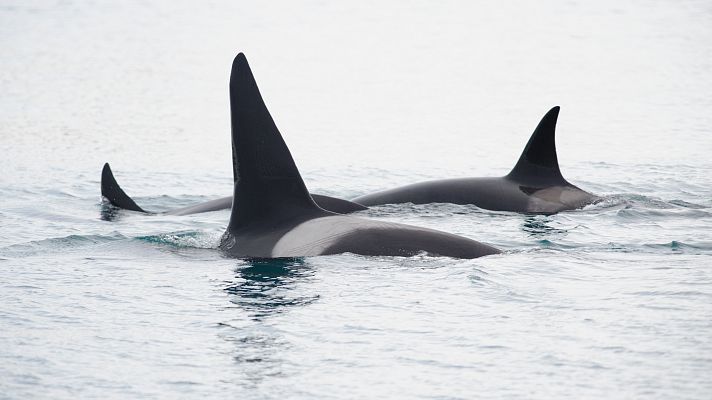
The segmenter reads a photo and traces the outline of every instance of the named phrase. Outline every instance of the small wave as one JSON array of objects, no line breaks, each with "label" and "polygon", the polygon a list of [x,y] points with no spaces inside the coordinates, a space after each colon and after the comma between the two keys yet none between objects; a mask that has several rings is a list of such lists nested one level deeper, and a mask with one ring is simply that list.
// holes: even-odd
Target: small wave
[{"label": "small wave", "polygon": [[707,206],[688,202],[683,200],[679,200],[675,199],[676,200],[671,200],[669,203],[675,206],[686,208],[697,209],[701,209],[708,208]]},{"label": "small wave", "polygon": [[447,217],[469,215],[484,215],[490,217],[495,217],[499,215],[511,215],[511,212],[486,210],[472,204],[467,204],[463,205],[448,203],[439,203],[417,204],[406,202],[408,203],[388,204],[373,206],[362,212],[369,217],[390,217],[404,215],[416,215],[422,218],[433,219],[437,219]]},{"label": "small wave", "polygon": [[712,297],[712,294],[704,292],[691,290],[669,291],[671,290],[660,290],[656,291],[641,291],[629,293],[632,295],[639,296],[664,297]]},{"label": "small wave", "polygon": [[50,238],[11,245],[0,249],[0,253],[4,257],[18,258],[30,256],[40,253],[50,253],[59,251],[63,251],[95,245],[98,245],[118,240],[126,239],[126,237],[118,233],[114,233],[110,235],[71,235],[63,237]]},{"label": "small wave", "polygon": [[662,219],[695,219],[708,218],[712,216],[712,213],[703,210],[690,208],[682,209],[668,209],[664,210],[658,209],[639,209],[628,208],[617,211],[617,215],[622,218],[629,219],[650,220],[651,218]]},{"label": "small wave", "polygon": [[622,208],[628,206],[625,200],[622,196],[612,195],[610,196],[605,196],[602,200],[592,204],[587,205],[581,210],[585,211],[596,212],[604,211],[610,209],[615,209]]},{"label": "small wave", "polygon": [[[659,198],[636,194],[613,194],[605,197],[602,201],[585,207],[584,211],[597,211],[609,209],[620,209],[627,210],[631,209],[638,210],[699,210],[708,209],[709,207],[702,204],[698,204],[679,199],[668,200],[663,200]],[[707,211],[704,215],[710,215]]]},{"label": "small wave", "polygon": [[653,244],[645,244],[644,247],[655,249],[670,250],[674,252],[681,252],[687,250],[693,250],[712,251],[712,244],[691,244],[673,240],[669,243]]},{"label": "small wave", "polygon": [[[649,253],[652,251],[655,253],[668,253],[701,254],[706,254],[712,251],[712,243],[689,243],[673,240],[674,241],[664,243],[623,244],[611,242],[604,245],[607,250],[610,251],[625,253]],[[596,250],[595,247],[589,249]]]},{"label": "small wave", "polygon": [[712,214],[707,206],[677,199],[666,201],[658,198],[635,194],[619,194],[608,196],[602,201],[584,208],[585,212],[611,212],[618,217],[628,220],[671,219],[690,219],[709,218]]},{"label": "small wave", "polygon": [[559,242],[555,242],[547,239],[541,239],[543,240],[538,240],[537,243],[538,244],[540,248],[542,248],[550,250],[562,250],[573,249],[579,246],[574,245],[567,245]]},{"label": "small wave", "polygon": [[222,233],[214,232],[187,231],[185,232],[179,232],[137,237],[136,239],[150,243],[153,243],[172,246],[178,248],[189,248],[212,249],[217,249]]}]

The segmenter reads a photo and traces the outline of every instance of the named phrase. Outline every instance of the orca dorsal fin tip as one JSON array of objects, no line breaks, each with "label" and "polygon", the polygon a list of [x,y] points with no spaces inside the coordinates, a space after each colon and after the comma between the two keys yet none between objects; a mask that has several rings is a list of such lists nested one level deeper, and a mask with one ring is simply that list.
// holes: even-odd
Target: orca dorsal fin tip
[{"label": "orca dorsal fin tip", "polygon": [[232,64],[230,80],[231,85],[239,78],[244,78],[243,72],[247,72],[251,75],[250,67],[246,57],[243,52],[239,52],[235,57]]},{"label": "orca dorsal fin tip", "polygon": [[233,63],[234,66],[237,63],[241,63],[246,64],[247,62],[247,60],[245,55],[243,52],[239,52],[235,57]]},{"label": "orca dorsal fin tip", "polygon": [[110,166],[107,161],[102,168],[101,183],[101,191],[103,196],[108,198],[111,190],[112,185],[118,186]]},{"label": "orca dorsal fin tip", "polygon": [[104,195],[105,187],[106,184],[111,180],[115,180],[113,176],[113,173],[108,162],[106,162],[103,167],[102,170],[101,183],[102,195]]},{"label": "orca dorsal fin tip", "polygon": [[531,180],[540,181],[565,181],[559,170],[558,160],[555,142],[555,136],[556,126],[560,109],[560,106],[554,106],[543,116],[526,145],[517,163],[508,176],[523,181]]},{"label": "orca dorsal fin tip", "polygon": [[560,110],[560,106],[554,106],[545,114],[540,123],[535,132],[540,131],[539,126],[542,126],[541,132],[538,134],[549,134],[553,136],[555,135],[555,130]]}]

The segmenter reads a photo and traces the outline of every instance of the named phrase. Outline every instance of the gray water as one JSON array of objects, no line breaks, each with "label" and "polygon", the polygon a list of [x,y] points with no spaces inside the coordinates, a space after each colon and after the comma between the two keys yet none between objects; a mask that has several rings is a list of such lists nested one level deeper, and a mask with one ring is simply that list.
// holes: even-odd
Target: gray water
[{"label": "gray water", "polygon": [[[712,95],[712,4],[702,1],[435,2],[281,3],[211,2],[31,2],[2,0],[0,8],[0,398],[356,398],[661,398],[709,399],[712,394]],[[103,215],[98,183],[103,162],[111,162],[119,181],[146,209],[163,210],[231,194],[228,83],[230,62],[238,51],[246,52],[267,103],[311,191],[345,198],[430,178],[504,175],[513,165],[540,117],[553,105],[562,105],[556,139],[562,171],[570,182],[606,198],[601,204],[552,216],[528,216],[446,204],[385,206],[361,212],[361,216],[436,228],[496,245],[506,253],[468,261],[431,257],[363,257],[350,254],[258,263],[227,258],[215,249],[230,212],[160,218],[127,212]]]}]

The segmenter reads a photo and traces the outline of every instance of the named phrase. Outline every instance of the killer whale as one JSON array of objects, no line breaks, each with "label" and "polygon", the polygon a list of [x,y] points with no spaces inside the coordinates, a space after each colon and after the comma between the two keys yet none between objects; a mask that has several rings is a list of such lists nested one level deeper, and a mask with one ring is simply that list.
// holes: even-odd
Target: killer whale
[{"label": "killer whale", "polygon": [[429,181],[412,184],[356,197],[351,201],[367,206],[398,203],[412,203],[416,204],[439,203],[472,204],[484,209],[499,211],[508,211],[533,214],[553,214],[561,211],[576,209],[600,201],[600,197],[585,191],[566,181],[560,172],[555,145],[555,130],[560,107],[556,106],[546,113],[532,134],[517,163],[510,173],[503,177],[461,178]]},{"label": "killer whale", "polygon": [[[171,215],[187,215],[214,211],[226,209],[230,209],[232,205],[232,196],[224,197],[176,209],[166,211],[159,213],[144,210],[129,196],[124,191],[119,185],[114,176],[109,163],[106,162],[102,170],[101,187],[102,197],[108,200],[109,203],[118,208],[145,213]],[[322,208],[340,214],[345,214],[368,209],[367,207],[342,199],[324,195],[312,194],[311,195],[315,202]]]},{"label": "killer whale", "polygon": [[221,239],[219,247],[228,256],[244,258],[272,258],[312,256],[345,253],[387,256],[408,256],[422,253],[460,258],[472,258],[501,252],[495,248],[464,237],[425,228],[342,215],[327,211],[318,206],[308,192],[292,157],[263,100],[245,56],[240,52],[233,61],[229,86],[231,114],[234,193],[229,224]]}]

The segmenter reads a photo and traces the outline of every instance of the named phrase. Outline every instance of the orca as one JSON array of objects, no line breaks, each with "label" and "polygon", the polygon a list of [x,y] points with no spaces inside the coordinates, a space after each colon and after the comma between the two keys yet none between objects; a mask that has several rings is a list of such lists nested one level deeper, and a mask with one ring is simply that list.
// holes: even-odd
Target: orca
[{"label": "orca", "polygon": [[[101,191],[103,198],[107,199],[109,203],[118,208],[150,214],[176,215],[180,216],[214,211],[226,209],[230,209],[232,205],[232,196],[224,197],[177,209],[167,211],[159,213],[147,211],[141,207],[129,196],[124,191],[119,185],[115,178],[111,169],[109,163],[105,163],[102,171],[101,186]],[[311,194],[314,201],[322,208],[340,214],[345,214],[368,209],[369,208],[343,199],[317,194]]]},{"label": "orca", "polygon": [[498,249],[461,236],[425,228],[395,223],[378,221],[333,213],[318,206],[308,192],[291,154],[265,104],[244,54],[239,53],[233,61],[229,86],[231,114],[234,196],[229,223],[218,247],[228,256],[242,258],[290,258],[347,253],[371,256],[408,256],[424,254],[461,258],[471,258],[500,253]]},{"label": "orca", "polygon": [[566,181],[560,172],[555,145],[555,130],[560,107],[555,106],[543,117],[530,138],[516,165],[505,177],[494,177],[461,178],[426,181],[364,195],[351,200],[365,206],[402,203],[424,204],[436,203],[472,204],[488,210],[550,215],[561,211],[577,209],[602,200],[602,198],[581,189]]}]

